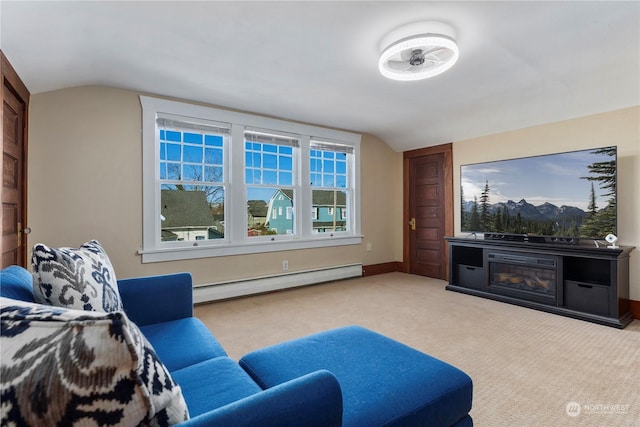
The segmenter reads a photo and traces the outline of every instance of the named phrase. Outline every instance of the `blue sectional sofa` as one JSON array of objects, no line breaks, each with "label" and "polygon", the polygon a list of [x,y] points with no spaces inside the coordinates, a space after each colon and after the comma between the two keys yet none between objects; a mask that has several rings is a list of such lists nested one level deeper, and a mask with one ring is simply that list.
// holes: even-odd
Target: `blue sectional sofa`
[{"label": "blue sectional sofa", "polygon": [[[472,381],[465,373],[450,365],[381,335],[357,326],[347,326],[261,349],[246,355],[238,362],[230,359],[221,345],[201,321],[193,316],[192,281],[189,273],[117,280],[125,315],[120,315],[138,327],[181,390],[190,418],[179,425],[190,426],[438,426],[471,426]],[[0,292],[2,297],[2,397],[11,390],[7,374],[11,347],[7,343],[17,322],[13,305],[22,300],[33,304],[34,298],[30,272],[14,266],[0,272]],[[18,417],[17,412],[3,412],[2,425]],[[11,321],[4,313],[14,313]]]}]

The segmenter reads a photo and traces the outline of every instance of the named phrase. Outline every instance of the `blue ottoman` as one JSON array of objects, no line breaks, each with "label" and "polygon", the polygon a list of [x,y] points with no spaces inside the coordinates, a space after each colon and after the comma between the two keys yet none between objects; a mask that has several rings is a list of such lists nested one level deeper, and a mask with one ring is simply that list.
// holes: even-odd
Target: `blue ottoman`
[{"label": "blue ottoman", "polygon": [[358,326],[347,326],[268,347],[249,353],[240,360],[240,364],[263,389],[269,388],[320,369],[326,369],[334,374],[341,386],[343,397],[343,426],[380,426],[469,426],[473,424],[469,413],[472,403],[472,381],[467,374],[448,364],[391,339]]}]

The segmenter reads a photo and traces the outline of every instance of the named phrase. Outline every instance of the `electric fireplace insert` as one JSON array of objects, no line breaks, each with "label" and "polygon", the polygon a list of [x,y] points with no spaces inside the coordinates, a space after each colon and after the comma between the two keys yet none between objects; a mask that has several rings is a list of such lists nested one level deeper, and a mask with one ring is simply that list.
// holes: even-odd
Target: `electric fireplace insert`
[{"label": "electric fireplace insert", "polygon": [[489,268],[489,286],[494,293],[530,301],[553,305],[557,305],[558,301],[557,295],[558,261],[556,256],[529,254],[520,255],[511,253],[492,252],[488,253]]}]

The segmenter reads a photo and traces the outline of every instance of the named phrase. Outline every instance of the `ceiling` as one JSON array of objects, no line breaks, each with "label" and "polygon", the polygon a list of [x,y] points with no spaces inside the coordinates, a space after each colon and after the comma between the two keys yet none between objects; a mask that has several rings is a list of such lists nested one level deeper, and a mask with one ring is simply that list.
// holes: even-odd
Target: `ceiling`
[{"label": "ceiling", "polygon": [[[623,108],[640,104],[640,2],[589,1],[585,2],[455,1],[347,1],[249,2],[245,1],[81,2],[45,1],[1,1],[0,46],[32,94],[84,85],[105,85],[216,105],[270,116],[375,135],[399,152]],[[401,82],[384,79],[376,68],[383,38],[400,26],[421,21],[438,21],[454,27],[461,57],[451,70],[430,80]]]}]

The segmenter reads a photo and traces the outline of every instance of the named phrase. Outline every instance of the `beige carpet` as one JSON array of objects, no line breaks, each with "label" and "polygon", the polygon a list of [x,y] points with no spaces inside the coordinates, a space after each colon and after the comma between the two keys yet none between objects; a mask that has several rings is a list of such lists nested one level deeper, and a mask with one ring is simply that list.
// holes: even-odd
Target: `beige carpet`
[{"label": "beige carpet", "polygon": [[[338,326],[358,324],[386,335],[457,366],[469,374],[474,382],[473,418],[476,426],[640,426],[640,321],[636,320],[624,330],[620,330],[445,290],[445,281],[398,273],[391,273],[196,306],[196,316],[203,320],[235,360],[254,349]],[[575,401],[580,414],[567,415],[567,405]]]}]

